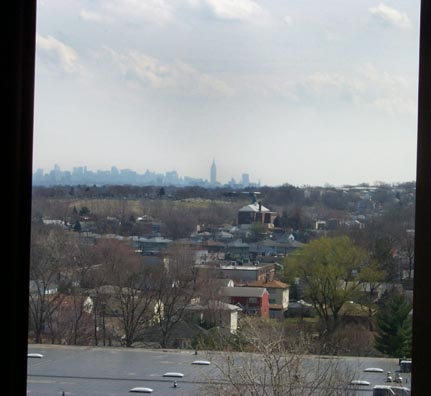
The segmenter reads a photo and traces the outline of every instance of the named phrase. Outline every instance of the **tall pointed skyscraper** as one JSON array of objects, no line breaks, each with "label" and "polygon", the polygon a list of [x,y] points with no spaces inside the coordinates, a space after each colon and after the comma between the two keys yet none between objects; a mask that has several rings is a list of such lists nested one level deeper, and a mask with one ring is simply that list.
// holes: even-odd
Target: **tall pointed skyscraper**
[{"label": "tall pointed skyscraper", "polygon": [[210,184],[212,185],[216,185],[217,183],[217,171],[215,161],[215,159],[214,158],[211,166],[210,175]]}]

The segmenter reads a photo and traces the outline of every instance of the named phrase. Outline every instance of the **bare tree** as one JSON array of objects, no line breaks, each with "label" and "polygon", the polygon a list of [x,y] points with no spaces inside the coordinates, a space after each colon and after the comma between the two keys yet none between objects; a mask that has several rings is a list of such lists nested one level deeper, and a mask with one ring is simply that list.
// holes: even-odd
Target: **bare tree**
[{"label": "bare tree", "polygon": [[83,343],[88,343],[89,333],[89,317],[93,308],[93,303],[91,300],[87,287],[89,285],[94,262],[94,253],[92,247],[85,244],[80,243],[80,239],[74,238],[73,244],[70,248],[68,264],[67,270],[65,275],[67,282],[63,290],[67,295],[62,304],[66,306],[58,312],[64,314],[62,319],[66,324],[65,328],[67,331],[67,343],[76,345]]},{"label": "bare tree", "polygon": [[353,396],[356,392],[347,386],[352,379],[352,370],[348,367],[342,367],[338,360],[332,359],[320,359],[306,354],[308,347],[308,341],[303,338],[288,339],[282,326],[267,326],[261,321],[252,318],[243,323],[242,335],[247,341],[244,348],[245,352],[237,352],[221,354],[221,358],[214,362],[215,357],[212,359],[218,370],[219,376],[208,379],[208,383],[200,390],[200,394],[209,395],[215,395],[226,394],[238,396],[306,396],[317,395],[322,396],[337,395]]},{"label": "bare tree", "polygon": [[[118,320],[124,333],[123,339],[126,346],[131,346],[142,333],[145,327],[147,327],[152,317],[152,310],[154,309],[153,282],[150,270],[144,267],[140,258],[129,245],[117,240],[105,240],[99,242],[98,247],[99,260],[103,265],[106,276],[106,282],[110,283],[112,294],[108,301],[110,311]],[[105,316],[106,309],[106,300],[104,306],[101,298],[98,307]]]},{"label": "bare tree", "polygon": [[177,245],[170,247],[166,255],[165,260],[166,265],[162,268],[159,268],[157,274],[154,279],[154,295],[157,302],[154,319],[161,334],[161,346],[166,347],[171,336],[173,330],[177,324],[183,317],[184,312],[186,308],[196,294],[196,285],[197,273],[194,262],[193,252],[187,249],[184,249]]},{"label": "bare tree", "polygon": [[68,248],[68,242],[64,231],[58,228],[44,227],[35,225],[32,230],[31,249],[30,278],[29,306],[30,326],[34,334],[34,339],[36,343],[42,343],[42,336],[49,319],[53,313],[61,303],[63,296],[59,291],[60,284],[62,280],[63,267],[65,262]]},{"label": "bare tree", "polygon": [[414,236],[414,232],[410,230],[406,230],[405,232],[400,234],[400,240],[401,258],[405,262],[407,262],[408,268],[408,279],[412,279],[413,272],[414,268],[415,255],[414,242],[415,241]]},{"label": "bare tree", "polygon": [[34,196],[32,202],[32,218],[35,220],[39,220],[43,218],[53,220],[60,220],[67,221],[68,217],[71,212],[71,202],[68,200],[60,199],[53,197],[42,197]]},{"label": "bare tree", "polygon": [[[94,343],[96,346],[99,345],[100,337],[102,338],[102,343],[105,347],[107,340],[107,331],[106,320],[107,308],[109,299],[109,295],[103,291],[103,282],[94,282],[94,289],[91,290],[91,296],[93,303],[92,311],[93,325],[93,331]],[[95,279],[102,280],[96,276]],[[101,336],[99,337],[100,332],[101,332]]]},{"label": "bare tree", "polygon": [[180,238],[187,237],[196,229],[197,221],[196,215],[192,209],[184,205],[184,207],[178,206],[179,207],[170,205],[165,207],[166,212],[164,213],[164,217],[161,218],[166,225],[166,230],[167,236],[175,240]]},{"label": "bare tree", "polygon": [[54,312],[47,318],[46,324],[50,331],[52,342],[55,343],[79,345],[88,345],[91,339],[91,313],[90,315],[91,304],[88,299],[88,295],[75,293],[71,295],[63,295],[61,301]]},{"label": "bare tree", "polygon": [[142,272],[136,272],[132,269],[123,269],[121,280],[122,286],[117,286],[114,298],[119,307],[119,311],[116,315],[121,323],[124,331],[124,344],[128,347],[132,345],[142,333],[143,330],[148,327],[152,319],[154,307],[154,300],[151,285],[151,277],[148,271]]}]

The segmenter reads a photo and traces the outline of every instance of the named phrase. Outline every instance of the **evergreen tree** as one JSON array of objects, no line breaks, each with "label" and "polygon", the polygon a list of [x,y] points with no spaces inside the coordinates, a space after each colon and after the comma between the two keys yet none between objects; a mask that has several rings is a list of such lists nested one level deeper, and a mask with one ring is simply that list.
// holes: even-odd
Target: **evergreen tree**
[{"label": "evergreen tree", "polygon": [[90,213],[90,209],[87,207],[85,206],[81,208],[79,212],[80,215],[82,216],[89,215]]},{"label": "evergreen tree", "polygon": [[81,232],[82,228],[80,222],[77,220],[74,225],[73,227],[73,231],[77,232]]},{"label": "evergreen tree", "polygon": [[378,333],[375,340],[375,346],[377,350],[392,357],[411,356],[412,338],[412,315],[411,317],[412,304],[405,299],[401,294],[393,294],[386,302],[381,309],[377,317],[377,321]]}]

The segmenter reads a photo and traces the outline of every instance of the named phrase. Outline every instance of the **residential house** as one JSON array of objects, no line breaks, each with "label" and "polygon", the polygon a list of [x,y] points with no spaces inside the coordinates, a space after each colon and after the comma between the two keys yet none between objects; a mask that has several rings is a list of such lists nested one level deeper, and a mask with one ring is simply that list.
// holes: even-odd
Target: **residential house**
[{"label": "residential house", "polygon": [[317,315],[316,311],[315,310],[312,305],[313,304],[308,303],[303,300],[299,300],[297,301],[290,301],[288,310],[284,312],[284,316],[287,317],[298,317],[302,318],[307,317],[312,317]]},{"label": "residential house", "polygon": [[65,221],[61,220],[46,219],[42,219],[44,225],[53,226],[57,226],[61,228],[66,229],[68,228],[68,224]]},{"label": "residential house", "polygon": [[268,239],[264,239],[266,240],[250,243],[249,252],[254,256],[260,255],[267,256],[275,256],[277,253],[277,245],[279,245],[280,244],[276,241]]},{"label": "residential house", "polygon": [[204,232],[195,232],[190,235],[190,238],[195,242],[201,242],[208,241],[212,236],[212,234],[211,233],[207,231],[202,231]]},{"label": "residential house", "polygon": [[186,309],[186,313],[185,317],[192,321],[193,323],[197,323],[201,326],[208,328],[216,326],[227,329],[229,333],[234,334],[237,332],[238,326],[238,313],[242,310],[239,306],[216,300],[211,300],[206,303],[200,303],[190,304]]},{"label": "residential house", "polygon": [[294,236],[291,234],[286,234],[282,235],[277,238],[278,245],[276,245],[277,253],[278,254],[286,255],[304,246],[305,244],[301,242],[296,240]]},{"label": "residential house", "polygon": [[220,231],[215,234],[215,239],[220,242],[229,242],[233,240],[234,239],[234,235],[232,233],[224,231]]},{"label": "residential house", "polygon": [[270,318],[281,318],[284,316],[284,312],[288,309],[289,301],[289,285],[280,281],[274,280],[270,281],[262,280],[257,281],[248,283],[247,286],[250,287],[255,287],[266,288],[269,294],[269,300]]},{"label": "residential house", "polygon": [[249,244],[242,242],[242,240],[237,240],[227,244],[226,249],[226,254],[229,258],[231,260],[248,260],[249,258]]},{"label": "residential house", "polygon": [[167,248],[172,241],[172,240],[161,237],[150,238],[146,238],[141,237],[133,240],[135,247],[141,251],[142,255],[153,255],[159,253]]},{"label": "residential house", "polygon": [[231,279],[237,284],[244,284],[250,282],[267,279],[272,280],[274,279],[275,271],[275,266],[276,267],[274,263],[261,265],[257,263],[250,265],[238,264],[237,262],[233,262],[227,265],[219,265],[218,267],[214,267],[214,272],[215,270],[217,278],[226,278]]},{"label": "residential house", "polygon": [[230,304],[236,305],[241,308],[244,313],[249,315],[258,316],[264,318],[269,318],[269,294],[266,288],[254,287],[226,287],[221,290],[222,295],[230,300]]},{"label": "residential house", "polygon": [[327,222],[323,220],[319,220],[315,222],[315,230],[326,230],[327,228]]},{"label": "residential house", "polygon": [[52,282],[48,284],[41,280],[30,280],[29,285],[29,293],[32,295],[50,295],[57,294],[58,292],[58,284]]},{"label": "residential house", "polygon": [[243,228],[249,226],[254,223],[258,223],[266,225],[269,229],[274,227],[274,221],[277,216],[277,212],[274,212],[267,208],[263,206],[261,202],[254,202],[239,209],[237,217],[238,226]]},{"label": "residential house", "polygon": [[223,260],[225,257],[225,244],[223,243],[212,240],[208,240],[201,243],[202,248],[206,249],[208,252],[208,260]]},{"label": "residential house", "polygon": [[135,222],[139,224],[139,235],[144,236],[150,237],[151,236],[159,236],[162,231],[164,224],[159,221],[155,221],[143,220],[142,221],[143,217],[138,217]]}]

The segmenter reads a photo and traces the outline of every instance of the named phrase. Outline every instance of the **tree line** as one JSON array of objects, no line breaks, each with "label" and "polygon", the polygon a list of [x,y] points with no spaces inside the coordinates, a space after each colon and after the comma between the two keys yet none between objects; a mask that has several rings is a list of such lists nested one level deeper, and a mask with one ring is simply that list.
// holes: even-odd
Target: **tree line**
[{"label": "tree line", "polygon": [[365,250],[355,245],[348,236],[340,237],[322,237],[311,242],[285,258],[285,279],[291,283],[302,288],[301,296],[312,304],[320,319],[322,338],[329,341],[337,328],[342,323],[343,309],[353,304],[362,311],[368,322],[369,330],[376,331],[375,348],[383,354],[399,357],[411,355],[412,313],[412,304],[403,296],[402,289],[387,285],[386,292],[379,296],[379,289],[385,282],[386,276],[384,263],[380,262]]},{"label": "tree line", "polygon": [[144,264],[142,257],[134,251],[133,247],[119,240],[101,239],[94,244],[84,243],[77,234],[51,227],[39,227],[35,226],[32,233],[30,277],[29,326],[29,338],[37,343],[46,342],[58,343],[106,345],[114,342],[129,346],[138,340],[142,341],[146,330],[153,328],[160,334],[158,341],[162,347],[167,345],[173,329],[182,318],[186,307],[197,293],[199,284],[190,253],[173,247],[167,252],[162,265],[153,266]]}]

